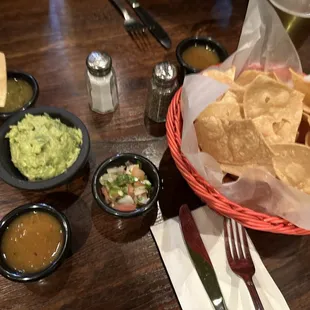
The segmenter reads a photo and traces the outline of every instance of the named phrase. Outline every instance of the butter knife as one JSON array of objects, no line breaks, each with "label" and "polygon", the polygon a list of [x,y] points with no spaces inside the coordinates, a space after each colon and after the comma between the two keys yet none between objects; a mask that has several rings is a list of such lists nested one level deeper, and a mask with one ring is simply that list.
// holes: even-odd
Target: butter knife
[{"label": "butter knife", "polygon": [[149,30],[153,35],[161,44],[163,46],[168,50],[171,46],[171,41],[167,33],[166,32],[154,19],[140,4],[137,0],[127,0],[127,1],[141,20],[143,23]]},{"label": "butter knife", "polygon": [[183,235],[187,248],[197,272],[204,287],[213,305],[214,309],[219,310],[226,310],[228,309],[226,305],[222,294],[219,285],[213,265],[204,245],[197,227],[193,218],[190,210],[187,205],[182,205],[180,209],[179,214],[180,222]]}]

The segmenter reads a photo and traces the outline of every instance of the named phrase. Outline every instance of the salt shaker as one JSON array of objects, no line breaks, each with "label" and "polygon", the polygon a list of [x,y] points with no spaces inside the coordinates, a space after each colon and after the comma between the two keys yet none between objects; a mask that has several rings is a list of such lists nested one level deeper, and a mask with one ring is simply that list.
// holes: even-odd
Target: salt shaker
[{"label": "salt shaker", "polygon": [[159,123],[166,121],[166,117],[169,105],[177,89],[178,89],[177,70],[175,66],[169,62],[161,62],[156,65],[153,70],[153,74],[151,80],[147,100],[146,109],[146,113],[149,118],[154,121]]},{"label": "salt shaker", "polygon": [[87,89],[89,97],[89,102],[91,110],[95,112],[103,114],[113,112],[116,108],[119,102],[118,95],[117,84],[116,79],[115,72],[112,66],[112,59],[107,53],[103,52],[93,51],[88,56],[86,60],[87,72],[86,70]]}]

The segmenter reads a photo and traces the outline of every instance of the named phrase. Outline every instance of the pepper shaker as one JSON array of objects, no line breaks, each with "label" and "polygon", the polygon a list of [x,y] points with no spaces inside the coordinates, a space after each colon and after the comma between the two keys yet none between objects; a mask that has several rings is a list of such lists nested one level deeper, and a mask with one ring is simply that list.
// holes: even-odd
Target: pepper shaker
[{"label": "pepper shaker", "polygon": [[169,105],[176,91],[179,87],[177,77],[177,70],[175,66],[169,62],[161,62],[156,65],[153,70],[153,74],[150,83],[147,100],[146,107],[146,113],[149,119],[159,123],[166,121],[166,117]]},{"label": "pepper shaker", "polygon": [[88,56],[86,60],[87,71],[86,72],[87,89],[89,98],[89,102],[91,110],[95,112],[103,114],[113,112],[116,108],[119,102],[117,85],[115,72],[112,66],[112,59],[107,53],[103,52],[93,51]]}]

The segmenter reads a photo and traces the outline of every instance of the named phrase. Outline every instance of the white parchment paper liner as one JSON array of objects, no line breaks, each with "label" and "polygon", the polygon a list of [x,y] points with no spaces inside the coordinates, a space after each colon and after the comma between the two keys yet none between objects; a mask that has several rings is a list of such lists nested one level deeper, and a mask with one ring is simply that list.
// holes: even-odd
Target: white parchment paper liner
[{"label": "white parchment paper liner", "polygon": [[[249,169],[235,182],[222,184],[223,174],[217,161],[210,155],[199,151],[196,135],[193,122],[204,108],[227,90],[228,86],[200,74],[186,76],[184,83],[181,99],[182,105],[183,129],[181,150],[201,176],[230,200],[254,210],[282,217],[302,228],[310,229],[310,196],[294,188],[287,186],[269,174],[259,169]],[[247,11],[237,51],[218,67],[219,70],[224,70],[236,65],[236,76],[246,68],[253,65],[259,65],[266,71],[270,70],[285,73],[289,67],[298,72],[303,72],[298,55],[277,14],[271,5],[265,0],[250,0]],[[285,75],[281,74],[285,80]]]}]

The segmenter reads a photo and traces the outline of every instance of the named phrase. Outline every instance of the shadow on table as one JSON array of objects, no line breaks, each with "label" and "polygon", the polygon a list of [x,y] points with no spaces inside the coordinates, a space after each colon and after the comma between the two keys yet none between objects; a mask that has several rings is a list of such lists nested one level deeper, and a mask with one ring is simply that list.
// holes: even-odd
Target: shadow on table
[{"label": "shadow on table", "polygon": [[[188,185],[175,165],[169,149],[168,148],[165,152],[159,165],[159,171],[160,175],[163,180],[163,188],[159,196],[160,207],[164,218],[165,219],[177,216],[181,205],[185,203],[192,209],[194,209],[205,204],[194,194],[194,193]],[[276,234],[252,230],[247,230],[258,252],[261,256],[266,258],[270,257],[285,258],[295,255],[296,251],[299,251],[305,241],[305,237]]]},{"label": "shadow on table", "polygon": [[93,169],[93,159],[90,158],[88,162],[85,166],[69,184],[44,192],[38,192],[24,191],[23,194],[30,203],[42,202],[50,205],[54,207],[59,211],[63,212],[67,216],[72,232],[72,239],[71,254],[73,254],[79,250],[87,240],[92,226],[90,209],[87,206],[85,202],[81,197],[85,190],[90,178],[90,174]]},{"label": "shadow on table", "polygon": [[154,208],[149,212],[145,215],[132,218],[124,219],[114,216],[109,214],[98,206],[96,202],[93,202],[92,207],[92,217],[93,223],[97,231],[104,237],[114,242],[121,243],[126,243],[134,241],[141,238],[149,232],[150,227],[154,224],[157,217],[158,208]]},{"label": "shadow on table", "polygon": [[[83,194],[88,183],[90,178],[90,174],[94,167],[94,161],[91,157],[86,164],[69,183],[59,187],[52,189],[44,191],[28,191],[26,190],[22,191],[22,195],[25,197],[28,202],[37,203],[41,202],[48,203],[57,208],[63,208],[69,205],[66,200],[62,201],[63,198],[58,200],[57,195],[60,193],[66,193],[70,195],[75,195],[76,199]],[[69,199],[71,205],[74,201],[70,198]],[[54,197],[50,202],[49,197],[52,197],[53,195]]]},{"label": "shadow on table", "polygon": [[50,195],[50,194],[62,192],[66,193],[71,193],[77,196],[77,197],[83,194],[84,191],[89,181],[90,177],[91,170],[93,169],[93,159],[90,157],[88,161],[84,167],[80,170],[78,171],[76,176],[69,183],[59,187],[43,192],[46,195]]},{"label": "shadow on table", "polygon": [[301,236],[295,236],[271,233],[253,230],[247,229],[247,231],[258,252],[261,256],[266,258],[270,257],[279,258],[286,258],[291,256],[295,256],[296,252],[299,251],[305,237]]},{"label": "shadow on table", "polygon": [[89,236],[92,225],[91,212],[82,198],[78,196],[68,192],[55,192],[46,196],[47,200],[47,203],[52,205],[58,210],[64,213],[69,221],[72,233],[71,250],[72,255],[78,251],[84,244]]},{"label": "shadow on table", "polygon": [[178,215],[180,206],[186,203],[192,209],[196,208],[203,205],[203,203],[194,193],[188,185],[175,165],[175,164],[170,152],[168,148],[165,152],[159,165],[159,174],[163,181],[163,187],[159,195],[159,202],[160,206],[164,219],[174,217]]},{"label": "shadow on table", "polygon": [[144,118],[144,124],[147,131],[151,136],[158,137],[162,137],[166,135],[166,128],[165,123],[157,123],[149,119],[145,113]]},{"label": "shadow on table", "polygon": [[51,274],[51,275],[36,282],[32,282],[24,284],[26,288],[34,293],[34,294],[39,295],[46,297],[52,297],[59,293],[66,284],[72,271],[72,267],[71,260],[66,259],[60,267]]}]

